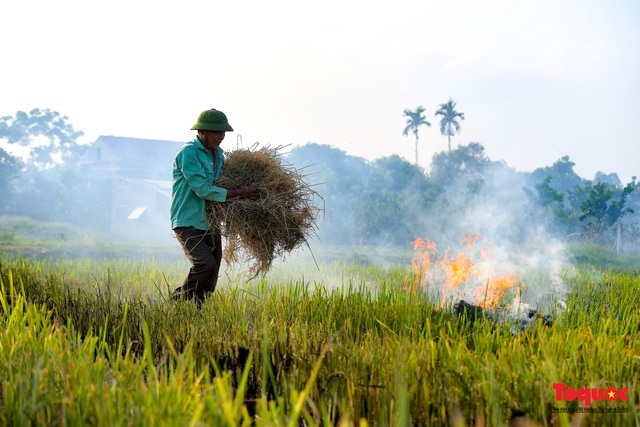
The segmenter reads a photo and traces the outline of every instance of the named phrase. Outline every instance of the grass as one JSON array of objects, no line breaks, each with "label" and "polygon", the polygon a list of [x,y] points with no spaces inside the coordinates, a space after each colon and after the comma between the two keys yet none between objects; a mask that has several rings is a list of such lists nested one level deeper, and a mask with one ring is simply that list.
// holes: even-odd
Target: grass
[{"label": "grass", "polygon": [[[372,251],[353,249],[350,256],[336,257],[337,248],[331,248],[328,257],[317,254],[317,264],[306,257],[278,265],[263,279],[247,282],[231,270],[199,311],[192,302],[166,302],[172,287],[182,279],[187,267],[184,261],[108,257],[103,259],[54,257],[27,260],[9,254],[0,258],[0,331],[0,425],[150,425],[507,425],[513,416],[522,415],[537,425],[639,425],[640,353],[640,279],[632,264],[584,263],[563,275],[569,287],[565,310],[549,327],[539,323],[523,330],[481,319],[475,321],[454,315],[427,296],[403,291],[410,264],[401,262],[405,255],[391,249],[378,254],[389,263],[361,262]],[[629,388],[629,401],[593,402],[591,408],[624,409],[625,413],[555,413],[554,407],[584,407],[579,401],[556,401],[553,384],[559,382],[577,388]]]}]

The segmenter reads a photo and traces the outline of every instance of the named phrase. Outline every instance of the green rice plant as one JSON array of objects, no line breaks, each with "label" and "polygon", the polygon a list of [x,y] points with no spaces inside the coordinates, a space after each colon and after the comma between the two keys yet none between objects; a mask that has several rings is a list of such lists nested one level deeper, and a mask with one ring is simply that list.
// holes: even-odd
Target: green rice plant
[{"label": "green rice plant", "polygon": [[[568,286],[564,310],[557,311],[550,326],[540,322],[523,329],[507,321],[498,324],[485,317],[458,316],[427,296],[403,291],[406,267],[309,263],[309,272],[318,267],[336,280],[308,279],[276,268],[266,277],[250,281],[226,279],[200,309],[190,301],[172,302],[165,299],[169,288],[162,279],[181,280],[184,265],[117,260],[44,261],[0,261],[2,328],[6,332],[0,336],[0,374],[4,377],[0,424],[23,420],[35,424],[93,423],[98,425],[151,423],[233,425],[337,424],[506,425],[514,414],[523,413],[540,425],[631,425],[639,422],[640,322],[640,278],[632,273],[596,272],[584,266],[562,276]],[[556,414],[554,407],[580,407],[578,400],[557,402],[553,384],[561,382],[574,387],[629,388],[629,401],[594,402],[592,407],[620,407],[628,413]]]},{"label": "green rice plant", "polygon": [[[97,425],[175,425],[204,423],[214,425],[251,425],[252,421],[243,398],[251,365],[245,365],[239,385],[235,388],[228,372],[222,372],[216,367],[216,375],[212,379],[207,372],[198,373],[195,368],[193,346],[188,344],[181,352],[177,352],[167,337],[167,347],[173,349],[160,364],[155,359],[148,326],[144,326],[145,346],[141,358],[134,358],[130,352],[111,360],[101,355],[100,348],[109,348],[101,336],[82,336],[75,332],[72,325],[62,326],[55,323],[51,312],[28,303],[22,296],[18,295],[10,306],[2,294],[2,305],[8,309],[0,321],[0,326],[6,332],[0,336],[0,372],[2,376],[0,425],[50,425],[54,424]],[[281,406],[269,404],[260,409],[261,419],[286,420],[291,426],[301,414],[307,415],[304,404],[314,381],[311,377],[302,392],[293,392],[290,398],[295,404],[292,414],[285,417]],[[316,365],[316,372],[321,364],[320,359]]]}]

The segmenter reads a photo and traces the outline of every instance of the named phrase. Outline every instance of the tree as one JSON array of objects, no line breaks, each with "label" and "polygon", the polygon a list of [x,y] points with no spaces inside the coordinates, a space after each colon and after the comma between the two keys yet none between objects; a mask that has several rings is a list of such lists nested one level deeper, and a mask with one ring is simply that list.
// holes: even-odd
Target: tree
[{"label": "tree", "polygon": [[[82,146],[78,145],[76,141],[83,133],[74,129],[68,122],[68,118],[48,109],[34,109],[27,113],[19,110],[14,117],[8,116],[0,117],[0,141],[13,154],[9,155],[0,149],[0,181],[11,184],[3,188],[3,214],[28,216],[39,220],[87,222],[93,212],[101,212],[105,207],[99,202],[82,204],[82,200],[87,200],[77,195],[89,192],[93,195],[103,195],[92,180],[73,171],[74,164],[68,160],[80,155]],[[5,180],[8,175],[11,181]],[[69,174],[75,174],[72,179]]]},{"label": "tree", "polygon": [[[362,195],[370,174],[370,166],[364,159],[348,155],[342,150],[326,145],[314,143],[310,143],[292,149],[286,159],[296,167],[304,170],[310,184],[316,187],[320,197],[313,202],[324,210],[318,221],[318,235],[322,241],[334,244],[351,244],[360,240],[359,227],[355,217],[356,212],[362,211]],[[313,163],[309,164],[311,158]]]},{"label": "tree", "polygon": [[543,181],[539,182],[534,185],[534,191],[526,187],[522,188],[524,192],[534,204],[540,208],[540,213],[534,216],[543,223],[545,226],[560,232],[565,232],[569,230],[570,225],[570,212],[567,212],[564,207],[564,201],[565,195],[559,192],[551,185],[552,175],[547,175]]},{"label": "tree", "polygon": [[479,142],[472,142],[467,145],[459,145],[455,150],[448,152],[440,152],[434,155],[431,164],[430,180],[434,183],[443,187],[459,187],[462,183],[474,185],[485,180],[487,168],[491,167],[493,164],[485,152],[485,148]]},{"label": "tree", "polygon": [[9,145],[17,145],[27,149],[29,158],[37,168],[44,169],[63,162],[79,154],[80,148],[77,143],[77,139],[83,135],[83,131],[77,131],[67,122],[68,118],[48,109],[41,110],[36,108],[27,113],[18,110],[15,117],[5,116],[0,118],[0,139],[5,139]]},{"label": "tree", "polygon": [[420,167],[411,163],[397,155],[386,157],[378,159],[371,164],[371,174],[368,180],[363,208],[356,212],[357,218],[356,224],[362,226],[362,232],[366,234],[370,242],[378,244],[382,241],[395,244],[406,244],[419,236],[425,222],[424,218],[429,215],[430,209],[435,203],[437,196],[435,187],[430,184],[428,178]]},{"label": "tree", "polygon": [[431,126],[430,122],[426,120],[426,118],[423,114],[425,111],[425,107],[419,105],[414,112],[406,108],[403,112],[403,116],[407,117],[406,123],[407,125],[403,131],[403,135],[407,136],[410,131],[415,135],[415,164],[418,165],[418,143],[419,137],[418,135],[419,127],[423,125]]},{"label": "tree", "polygon": [[442,116],[440,123],[440,131],[442,135],[448,137],[448,150],[451,151],[451,137],[460,132],[460,124],[456,119],[464,120],[464,113],[462,113],[455,111],[456,104],[451,98],[447,103],[439,105],[439,109],[435,113],[436,116]]},{"label": "tree", "polygon": [[585,182],[573,169],[575,163],[570,160],[569,156],[564,156],[549,166],[535,169],[532,173],[532,179],[536,182],[542,182],[548,175],[552,176],[552,187],[560,193],[568,193],[573,190],[578,186],[581,187]]},{"label": "tree", "polygon": [[588,236],[591,240],[602,235],[611,230],[618,221],[627,214],[633,213],[632,209],[625,206],[626,200],[630,194],[634,191],[633,183],[627,184],[622,190],[604,182],[600,182],[594,185],[589,182],[586,186],[590,190],[587,198],[581,205],[581,211],[579,219],[582,221],[587,221],[585,228]]},{"label": "tree", "polygon": [[548,206],[556,204],[560,204],[561,205],[564,199],[564,194],[560,193],[551,186],[550,183],[552,179],[552,175],[548,175],[542,182],[535,185],[535,188],[537,192],[537,196],[535,197],[535,201],[542,206]]},{"label": "tree", "polygon": [[609,174],[599,171],[595,173],[594,182],[598,183],[599,182],[603,182],[613,186],[618,187],[622,186],[622,182],[616,173],[611,173]]},{"label": "tree", "polygon": [[0,213],[3,212],[9,199],[10,187],[11,180],[19,171],[21,167],[21,161],[16,157],[11,155],[1,148],[0,149],[0,200]]},{"label": "tree", "polygon": [[[435,204],[438,196],[436,187],[430,185],[428,178],[420,167],[396,155],[382,158],[369,162],[361,158],[348,155],[343,151],[329,146],[310,143],[293,149],[287,156],[287,160],[297,168],[304,168],[309,184],[315,186],[322,199],[317,199],[317,205],[324,208],[324,214],[320,216],[318,223],[318,236],[323,243],[334,244],[380,244],[380,242],[405,245],[416,237],[425,224],[425,219]],[[310,158],[315,163],[309,164]]]}]

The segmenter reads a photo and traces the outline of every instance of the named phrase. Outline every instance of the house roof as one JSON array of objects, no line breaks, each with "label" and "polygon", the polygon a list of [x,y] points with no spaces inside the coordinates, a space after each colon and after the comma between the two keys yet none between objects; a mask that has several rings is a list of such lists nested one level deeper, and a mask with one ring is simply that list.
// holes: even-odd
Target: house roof
[{"label": "house roof", "polygon": [[178,150],[184,143],[175,141],[109,136],[99,136],[86,152],[81,161],[85,166],[89,166],[94,170],[98,170],[123,173],[129,175],[141,176],[158,174],[152,172],[170,171],[173,161]]},{"label": "house roof", "polygon": [[146,139],[125,137],[109,136],[99,136],[89,150],[100,148],[100,161],[118,161],[122,159],[144,159],[151,160],[156,159],[162,161],[168,159],[172,161],[177,151],[186,141],[180,142],[165,140]]}]

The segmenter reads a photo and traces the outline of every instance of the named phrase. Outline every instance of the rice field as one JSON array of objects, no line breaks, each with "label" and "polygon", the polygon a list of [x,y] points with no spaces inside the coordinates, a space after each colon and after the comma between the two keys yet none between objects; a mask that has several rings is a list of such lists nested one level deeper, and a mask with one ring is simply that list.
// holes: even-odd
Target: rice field
[{"label": "rice field", "polygon": [[183,278],[188,267],[185,260],[124,258],[26,258],[16,254],[0,257],[0,425],[128,425],[386,426],[433,425],[478,426],[522,425],[561,426],[640,426],[640,271],[633,257],[613,267],[588,258],[597,251],[582,248],[580,264],[562,273],[568,288],[562,312],[554,312],[552,323],[536,322],[528,327],[455,312],[427,294],[406,291],[411,272],[411,251],[393,250],[379,255],[389,262],[380,264],[355,251],[346,254],[334,247],[315,260],[293,258],[277,265],[267,276],[247,282],[238,272],[227,271],[214,295],[198,310],[193,302],[170,302],[169,293]]}]

